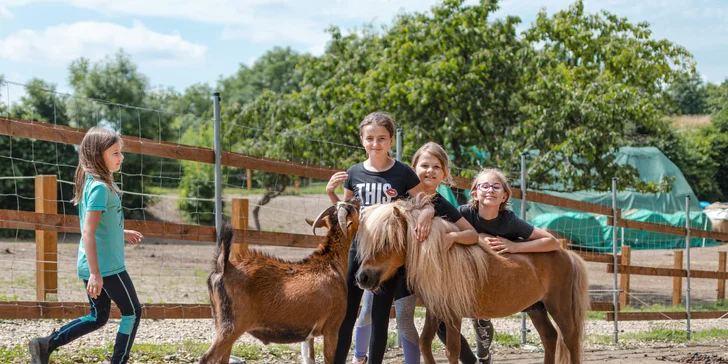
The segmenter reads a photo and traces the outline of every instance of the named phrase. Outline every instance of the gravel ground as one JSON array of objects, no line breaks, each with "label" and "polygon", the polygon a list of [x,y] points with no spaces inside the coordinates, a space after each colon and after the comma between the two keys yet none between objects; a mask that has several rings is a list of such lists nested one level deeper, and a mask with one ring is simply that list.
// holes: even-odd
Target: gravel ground
[{"label": "gravel ground", "polygon": [[[585,333],[593,338],[585,343],[586,356],[598,361],[614,362],[622,356],[614,351],[622,352],[629,357],[630,353],[653,353],[656,358],[666,348],[674,348],[680,355],[691,353],[691,347],[678,343],[669,343],[621,342],[619,346],[606,344],[604,339],[594,340],[595,335],[611,337],[614,325],[610,322],[599,320],[588,320]],[[143,320],[138,330],[136,343],[160,344],[165,343],[179,343],[189,341],[207,344],[212,342],[214,335],[212,320]],[[46,335],[68,321],[60,320],[0,320],[0,345],[6,346],[25,345],[29,339],[37,336]],[[118,320],[111,320],[104,328],[70,344],[63,350],[71,350],[75,348],[93,346],[104,346],[112,343],[118,326]],[[539,362],[542,354],[521,348],[508,348],[496,342],[493,347],[494,354],[505,362]],[[656,327],[662,327],[684,331],[685,325],[684,321],[664,322],[621,322],[619,329],[625,333],[635,333],[644,332]],[[498,319],[493,321],[497,332],[520,335],[520,319]],[[728,329],[728,319],[721,320],[695,320],[691,322],[692,332],[716,328]],[[701,349],[703,353],[715,353],[728,357],[726,346],[728,338],[723,339],[712,339],[699,343],[713,349]],[[392,348],[387,355],[387,362],[402,363],[401,350]],[[258,345],[262,345],[255,338],[245,334],[237,342]],[[463,333],[473,342],[473,331],[468,321],[463,326]],[[529,342],[538,343],[536,332],[528,322],[530,327]],[[417,317],[416,322],[420,330],[424,320]],[[291,351],[298,351],[298,345],[290,345]],[[396,330],[392,319],[390,326],[391,331]],[[21,363],[23,358],[18,358],[16,362]],[[628,362],[639,362],[632,360]]]}]

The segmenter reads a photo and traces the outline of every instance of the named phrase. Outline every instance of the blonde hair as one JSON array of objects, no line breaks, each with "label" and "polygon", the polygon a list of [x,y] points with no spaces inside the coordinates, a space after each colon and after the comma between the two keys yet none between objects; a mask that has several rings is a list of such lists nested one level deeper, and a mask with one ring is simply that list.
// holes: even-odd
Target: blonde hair
[{"label": "blonde hair", "polygon": [[506,194],[506,200],[499,205],[499,212],[507,209],[512,195],[512,191],[508,183],[506,175],[499,169],[495,168],[488,168],[480,171],[477,176],[473,179],[470,190],[470,200],[467,204],[477,211],[479,207],[479,201],[475,197],[478,181],[483,177],[490,174],[494,175],[499,181],[503,185],[503,189]]},{"label": "blonde hair", "polygon": [[104,162],[103,155],[106,150],[118,143],[123,144],[121,137],[114,132],[100,127],[94,127],[88,130],[81,143],[78,151],[79,157],[79,162],[75,174],[74,183],[75,181],[74,196],[72,201],[74,205],[78,205],[82,197],[85,183],[87,175],[91,175],[94,179],[102,182],[108,186],[110,190],[115,190],[119,195],[121,192],[113,183],[113,175]]},{"label": "blonde hair", "polygon": [[428,153],[434,157],[440,162],[445,173],[445,177],[442,182],[443,183],[448,185],[452,185],[452,181],[449,166],[449,158],[446,152],[442,146],[437,143],[433,142],[428,142],[418,149],[413,157],[411,167],[416,168],[420,158],[424,153]]},{"label": "blonde hair", "polygon": [[392,138],[395,134],[395,125],[394,120],[390,114],[383,112],[374,112],[367,115],[362,121],[359,126],[360,136],[362,136],[362,128],[366,126],[372,125],[379,126],[386,128]]}]

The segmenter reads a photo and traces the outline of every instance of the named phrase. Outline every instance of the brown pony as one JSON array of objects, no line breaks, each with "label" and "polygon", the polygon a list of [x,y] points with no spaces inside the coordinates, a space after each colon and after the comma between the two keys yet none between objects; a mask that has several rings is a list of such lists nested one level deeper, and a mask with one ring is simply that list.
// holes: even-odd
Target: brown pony
[{"label": "brown pony", "polygon": [[222,230],[222,243],[216,254],[216,260],[208,280],[208,287],[216,330],[216,337],[212,345],[200,360],[200,363],[228,363],[233,343],[246,332],[264,343],[291,343],[302,342],[303,363],[314,364],[313,337],[324,335],[324,358],[326,364],[332,364],[338,339],[339,328],[345,316],[347,291],[345,280],[351,239],[358,229],[360,203],[356,198],[345,202],[340,202],[324,211],[311,223],[315,228],[325,226],[329,229],[318,250],[300,262],[289,262],[252,250],[230,257],[233,230],[227,225]]},{"label": "brown pony", "polygon": [[[375,290],[404,264],[407,270],[408,284],[423,302],[427,309],[426,321],[420,339],[420,347],[425,363],[435,364],[431,346],[440,320],[444,320],[447,328],[447,356],[450,363],[457,363],[460,349],[460,326],[463,317],[488,319],[508,316],[522,311],[540,300],[544,303],[547,311],[532,311],[528,313],[541,338],[545,351],[544,363],[580,363],[585,315],[589,307],[588,284],[584,263],[576,254],[563,250],[544,253],[509,254],[497,255],[486,244],[466,245],[454,244],[450,250],[445,250],[444,233],[459,230],[455,225],[439,218],[432,219],[432,232],[426,241],[418,244],[414,229],[419,214],[424,206],[423,200],[411,199],[388,204],[371,206],[366,209],[360,224],[358,254],[362,264],[357,276],[357,282],[364,289]],[[548,314],[554,319],[557,328],[551,323]]]}]

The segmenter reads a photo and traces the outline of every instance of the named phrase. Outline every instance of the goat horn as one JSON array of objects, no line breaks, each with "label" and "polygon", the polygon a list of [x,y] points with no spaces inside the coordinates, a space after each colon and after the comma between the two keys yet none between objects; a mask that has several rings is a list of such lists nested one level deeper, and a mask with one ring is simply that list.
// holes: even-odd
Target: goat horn
[{"label": "goat horn", "polygon": [[336,205],[333,205],[331,206],[320,213],[314,221],[312,225],[313,235],[316,235],[316,228],[319,221],[323,216],[328,214],[331,210],[336,208]]},{"label": "goat horn", "polygon": [[347,208],[339,205],[337,205],[344,208],[339,208],[337,212],[338,223],[343,235],[343,239],[347,239],[347,231],[346,227],[348,212]]}]

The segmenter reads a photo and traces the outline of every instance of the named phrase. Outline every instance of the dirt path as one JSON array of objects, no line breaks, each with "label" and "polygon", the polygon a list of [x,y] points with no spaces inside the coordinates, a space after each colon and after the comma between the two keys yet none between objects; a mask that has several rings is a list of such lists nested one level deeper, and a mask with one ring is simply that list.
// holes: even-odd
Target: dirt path
[{"label": "dirt path", "polygon": [[[631,347],[611,348],[587,351],[584,356],[584,363],[645,364],[659,363],[664,364],[673,362],[682,363],[710,363],[715,364],[728,363],[728,337],[722,344],[718,343],[714,345],[684,345],[680,346],[661,344],[656,344],[650,347]],[[513,350],[495,353],[493,362],[498,364],[505,363],[532,364],[543,363],[543,352],[525,352]],[[386,362],[394,364],[404,363],[400,350],[389,350]],[[436,357],[437,363],[447,363],[447,358],[443,355]]]}]

